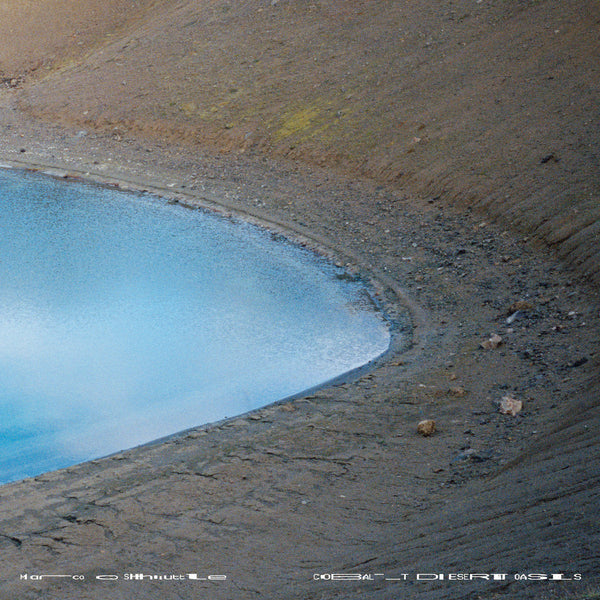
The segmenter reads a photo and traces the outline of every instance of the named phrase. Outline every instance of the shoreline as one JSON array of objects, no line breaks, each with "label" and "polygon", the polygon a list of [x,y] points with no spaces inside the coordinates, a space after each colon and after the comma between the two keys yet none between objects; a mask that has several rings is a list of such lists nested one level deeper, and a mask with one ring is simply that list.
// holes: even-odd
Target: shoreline
[{"label": "shoreline", "polygon": [[[597,560],[584,549],[596,536],[585,519],[578,523],[573,513],[593,514],[595,499],[592,483],[598,475],[592,464],[594,411],[566,419],[597,387],[594,352],[598,315],[593,299],[553,260],[513,235],[472,215],[459,215],[404,193],[292,163],[233,157],[196,156],[192,150],[173,146],[159,151],[144,139],[119,141],[90,131],[80,138],[75,131],[24,118],[10,111],[13,120],[0,161],[31,159],[30,164],[51,159],[66,174],[107,164],[101,175],[123,181],[157,181],[175,194],[192,182],[209,203],[222,196],[230,210],[264,213],[280,226],[288,218],[292,230],[306,231],[340,257],[357,257],[358,274],[381,274],[383,300],[394,310],[396,281],[402,281],[423,312],[424,329],[408,357],[397,348],[363,374],[222,422],[189,430],[177,437],[1,487],[2,594],[23,598],[97,599],[99,593],[125,598],[140,597],[135,582],[104,582],[93,579],[99,573],[155,572],[226,573],[229,581],[210,584],[211,598],[319,598],[326,594],[386,600],[397,597],[466,598],[475,593],[523,598],[556,597],[583,589],[574,582],[427,582],[425,591],[380,580],[347,589],[311,579],[315,573],[382,572],[392,577],[401,571],[430,572],[542,569],[584,573],[584,585],[595,585]],[[200,593],[193,581],[169,584],[147,582],[146,594],[167,599]],[[22,582],[20,574],[65,571],[86,574],[86,581]],[[525,400],[523,413],[513,418],[498,413],[497,401],[508,391]],[[522,299],[533,305],[510,327],[505,323],[508,306]],[[417,436],[416,425],[422,417],[435,418],[439,431],[429,439]],[[505,339],[499,350],[483,351],[478,344],[495,330]],[[373,201],[382,205],[381,219],[368,214]],[[556,399],[573,399],[565,408]],[[561,440],[560,453],[550,451]]]},{"label": "shoreline", "polygon": [[[86,184],[104,186],[135,194],[148,193],[168,203],[175,203],[191,210],[205,210],[226,219],[233,218],[283,237],[290,243],[306,249],[322,257],[351,277],[356,278],[364,287],[375,310],[380,311],[389,325],[390,343],[386,351],[363,365],[304,391],[306,395],[322,387],[345,382],[385,361],[387,355],[400,353],[407,358],[422,350],[431,328],[424,309],[389,277],[346,249],[334,248],[327,244],[327,240],[289,222],[273,219],[263,212],[216,201],[182,190],[175,191],[165,184],[142,185],[138,182],[103,174],[73,169],[67,171],[48,164],[14,160],[0,164],[0,168],[32,172],[66,181],[75,180]],[[299,397],[304,394],[300,392],[276,402],[283,402]],[[408,324],[405,316],[403,310],[408,314]],[[393,294],[393,300],[386,296]]]},{"label": "shoreline", "polygon": [[[393,286],[388,284],[386,291],[395,293],[396,306],[400,304],[404,310],[394,320],[387,314],[384,284],[353,256],[345,255],[344,262],[352,259],[353,263],[345,262],[345,266],[360,275],[353,275],[344,269],[344,273],[360,283],[368,297],[372,310],[380,314],[388,329],[390,340],[385,351],[361,365],[322,382],[259,407],[233,416],[198,424],[142,443],[72,465],[74,467],[114,456],[130,450],[158,445],[183,438],[191,433],[225,425],[229,421],[239,418],[250,418],[253,413],[302,398],[329,387],[349,383],[385,363],[387,355],[409,355],[418,352],[418,341],[425,335],[422,312],[418,306],[399,290],[392,290]],[[169,204],[177,204],[191,210],[202,210],[225,219],[232,219],[258,227],[263,231],[282,236],[290,244],[301,247],[326,260],[332,266],[343,268],[344,263],[334,249],[324,246],[324,241],[309,238],[306,232],[300,232],[281,222],[270,222],[266,216],[205,200],[188,192],[179,191],[174,193],[168,187],[142,186],[123,179],[116,180],[108,175],[74,170],[66,171],[47,165],[15,160],[0,164],[0,168],[17,172],[34,173],[64,181],[66,186],[72,181],[102,188],[117,189],[126,194],[149,194],[159,201]],[[24,478],[3,482],[0,486],[16,483],[38,476],[29,476]],[[49,471],[37,475],[42,477],[56,471]],[[415,320],[422,324],[413,326]],[[364,279],[366,273],[370,279]]]}]

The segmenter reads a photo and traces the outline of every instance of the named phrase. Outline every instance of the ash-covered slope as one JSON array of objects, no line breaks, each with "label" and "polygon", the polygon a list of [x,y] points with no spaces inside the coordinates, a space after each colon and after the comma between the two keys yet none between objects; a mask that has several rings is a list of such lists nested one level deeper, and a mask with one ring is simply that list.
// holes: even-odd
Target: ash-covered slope
[{"label": "ash-covered slope", "polygon": [[116,136],[157,136],[162,139],[222,151],[270,153],[326,166],[335,166],[459,206],[477,208],[556,247],[569,263],[598,280],[599,153],[598,128],[600,86],[598,26],[600,10],[594,1],[482,3],[465,0],[450,3],[322,0],[311,2],[276,1],[144,2],[117,0],[103,3],[48,0],[21,8],[4,6],[5,29],[15,33],[4,45],[0,65],[5,77],[17,79],[38,67],[20,92],[20,106],[43,118],[113,131]]}]

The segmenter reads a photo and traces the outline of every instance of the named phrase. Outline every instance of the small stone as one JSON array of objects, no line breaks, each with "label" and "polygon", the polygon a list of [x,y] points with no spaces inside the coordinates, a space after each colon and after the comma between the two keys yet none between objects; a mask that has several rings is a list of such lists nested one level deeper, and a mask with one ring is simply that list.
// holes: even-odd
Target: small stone
[{"label": "small stone", "polygon": [[525,312],[533,309],[533,304],[525,300],[518,300],[511,305],[507,310],[507,314],[510,315],[516,312],[521,311]]},{"label": "small stone", "polygon": [[506,318],[506,325],[510,325],[523,314],[521,311],[516,311]]},{"label": "small stone", "polygon": [[[551,162],[559,163],[560,159],[554,153],[550,153],[540,159],[540,164],[545,164]],[[558,30],[556,30],[555,33],[558,33]]]},{"label": "small stone", "polygon": [[501,344],[503,340],[500,336],[496,334],[492,334],[490,338],[481,342],[480,346],[484,349],[488,350],[497,348]]},{"label": "small stone", "polygon": [[464,387],[460,386],[454,386],[456,387],[451,387],[449,390],[449,394],[456,397],[461,397],[465,396],[467,392],[466,391]]},{"label": "small stone", "polygon": [[423,420],[418,423],[417,427],[417,431],[421,436],[426,437],[431,436],[435,432],[436,428],[435,421],[428,419],[427,420]]},{"label": "small stone", "polygon": [[469,448],[464,451],[458,455],[458,459],[465,460],[467,459],[473,462],[483,462],[491,458],[487,455],[483,454],[472,448]]},{"label": "small stone", "polygon": [[566,365],[568,369],[569,368],[576,368],[581,366],[587,363],[588,362],[588,358],[584,356]]},{"label": "small stone", "polygon": [[522,409],[523,405],[522,401],[516,399],[510,395],[502,397],[500,404],[500,412],[507,415],[516,416]]}]

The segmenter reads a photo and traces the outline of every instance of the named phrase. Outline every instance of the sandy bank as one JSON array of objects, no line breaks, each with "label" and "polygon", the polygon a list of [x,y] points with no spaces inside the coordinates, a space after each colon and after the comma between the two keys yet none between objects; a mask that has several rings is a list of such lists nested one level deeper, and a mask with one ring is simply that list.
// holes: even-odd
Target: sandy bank
[{"label": "sandy bank", "polygon": [[[366,570],[394,575],[399,571],[460,570],[467,560],[474,570],[521,570],[527,565],[585,573],[589,584],[595,577],[596,560],[588,547],[594,543],[595,467],[593,375],[598,371],[594,351],[597,310],[559,268],[506,232],[427,202],[423,204],[367,182],[338,179],[326,171],[285,163],[197,155],[187,149],[117,141],[112,138],[23,120],[8,106],[2,110],[6,144],[0,158],[136,182],[142,181],[204,202],[224,199],[227,204],[326,239],[340,257],[359,256],[358,268],[390,278],[422,309],[427,325],[418,353],[391,353],[382,364],[358,379],[212,427],[202,427],[170,441],[4,487],[2,510],[4,592],[22,597],[93,598],[99,594],[96,573],[196,571],[201,567],[229,575],[230,582],[211,586],[211,597],[318,597],[333,590],[328,582],[312,582],[313,572]],[[85,582],[22,583],[19,574],[73,568],[87,576]],[[492,593],[505,585],[462,584],[458,587],[428,583],[428,598],[457,598],[479,589]],[[567,583],[551,584],[510,584],[511,597],[531,597],[566,589]],[[378,581],[368,588],[354,586],[351,597],[395,598],[399,585]],[[515,419],[499,414],[497,402],[508,391],[525,400],[525,411]],[[190,581],[162,589],[149,584],[146,597],[176,598],[195,589]],[[510,329],[505,323],[508,307],[521,298],[533,305]],[[425,440],[415,434],[416,423],[425,416],[436,419],[439,433]],[[478,344],[493,331],[501,333],[506,342],[496,351],[483,351]],[[115,597],[138,597],[139,589],[124,581],[110,584]],[[373,215],[372,202],[388,209]],[[387,298],[389,309],[399,299]]]}]

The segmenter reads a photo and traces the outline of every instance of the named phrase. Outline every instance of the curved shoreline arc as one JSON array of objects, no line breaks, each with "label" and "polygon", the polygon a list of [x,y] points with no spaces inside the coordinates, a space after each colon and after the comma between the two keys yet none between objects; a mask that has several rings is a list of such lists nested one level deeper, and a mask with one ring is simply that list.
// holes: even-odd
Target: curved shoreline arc
[{"label": "curved shoreline arc", "polygon": [[[42,163],[8,160],[1,160],[0,168],[37,173],[65,181],[74,180],[85,184],[111,188],[127,193],[139,194],[148,193],[163,201],[193,210],[203,210],[227,219],[235,219],[258,227],[268,232],[283,236],[288,242],[298,245],[323,257],[353,277],[363,285],[373,306],[381,312],[389,327],[390,341],[386,350],[380,355],[361,365],[316,385],[249,411],[206,423],[197,424],[185,429],[135,446],[93,459],[100,460],[136,448],[158,445],[165,441],[184,437],[190,432],[216,427],[232,419],[243,418],[264,409],[308,396],[319,390],[353,381],[379,366],[387,363],[391,357],[402,357],[398,364],[408,371],[422,353],[434,332],[425,309],[410,297],[389,277],[380,270],[370,265],[354,252],[336,247],[323,237],[308,231],[305,227],[272,217],[259,210],[237,207],[223,199],[218,201],[164,184],[153,183],[146,185],[133,181],[108,175],[74,169],[66,169]],[[400,316],[392,316],[391,312],[399,312]],[[395,309],[394,300],[402,310]]]}]

